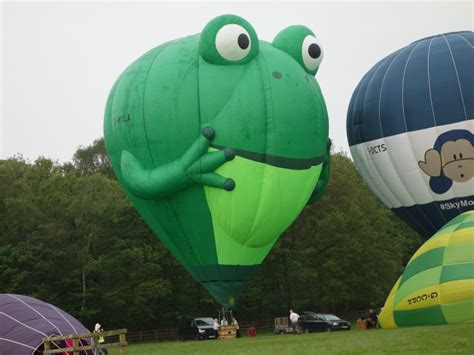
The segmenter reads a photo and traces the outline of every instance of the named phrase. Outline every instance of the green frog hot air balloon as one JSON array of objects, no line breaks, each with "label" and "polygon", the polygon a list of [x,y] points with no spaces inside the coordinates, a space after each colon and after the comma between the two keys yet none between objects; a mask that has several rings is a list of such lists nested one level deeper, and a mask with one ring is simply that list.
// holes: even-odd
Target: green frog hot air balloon
[{"label": "green frog hot air balloon", "polygon": [[104,126],[105,142],[116,175],[132,203],[160,239],[196,280],[200,281],[224,307],[234,307],[244,284],[263,260],[279,236],[294,220],[309,200],[317,200],[325,190],[329,174],[328,118],[324,100],[315,77],[323,55],[322,49],[313,32],[304,26],[292,26],[281,31],[271,43],[260,41],[253,27],[242,18],[232,15],[223,15],[210,21],[200,34],[168,42],[147,52],[128,67],[114,84],[107,102]]}]

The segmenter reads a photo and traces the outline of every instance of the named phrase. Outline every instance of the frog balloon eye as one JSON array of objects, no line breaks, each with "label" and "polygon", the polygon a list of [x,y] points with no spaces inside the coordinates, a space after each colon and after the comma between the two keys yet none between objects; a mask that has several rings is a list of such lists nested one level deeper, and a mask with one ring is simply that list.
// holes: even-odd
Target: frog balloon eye
[{"label": "frog balloon eye", "polygon": [[250,51],[252,45],[249,33],[242,26],[235,24],[224,25],[217,33],[215,40],[215,45],[218,52],[224,59],[231,61],[237,61],[246,57]]},{"label": "frog balloon eye", "polygon": [[304,38],[302,45],[302,56],[303,62],[307,69],[311,71],[316,70],[319,66],[321,62],[323,57],[323,53],[322,48],[319,42],[314,36],[309,35]]},{"label": "frog balloon eye", "polygon": [[243,18],[233,15],[222,15],[210,21],[203,30],[200,37],[199,48],[201,56],[207,63],[225,65],[244,64],[252,60],[259,53],[259,42],[255,31],[251,25]]},{"label": "frog balloon eye", "polygon": [[276,36],[272,43],[274,47],[279,49],[288,54],[296,60],[308,74],[315,75],[323,58],[323,50],[321,45],[318,40],[310,29],[304,26],[298,25],[291,26],[284,29]]}]

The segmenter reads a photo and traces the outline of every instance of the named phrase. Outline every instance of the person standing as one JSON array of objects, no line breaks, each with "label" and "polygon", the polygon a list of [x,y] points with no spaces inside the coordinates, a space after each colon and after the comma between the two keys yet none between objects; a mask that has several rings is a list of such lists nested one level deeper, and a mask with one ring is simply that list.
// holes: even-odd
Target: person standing
[{"label": "person standing", "polygon": [[214,319],[213,327],[215,334],[216,339],[218,339],[219,335],[219,331],[220,325],[217,319]]},{"label": "person standing", "polygon": [[232,317],[232,325],[236,327],[236,337],[239,338],[240,338],[240,331],[238,322],[235,317]]},{"label": "person standing", "polygon": [[300,330],[299,327],[298,322],[300,315],[295,312],[291,309],[289,311],[289,317],[293,331],[293,334],[300,334]]},{"label": "person standing", "polygon": [[[106,355],[108,355],[108,350],[104,348],[97,351],[98,350],[94,349],[94,354],[97,355],[102,353]],[[94,331],[94,333],[99,333],[104,331],[102,327],[98,322],[95,326]],[[97,339],[97,343],[100,345],[104,344],[105,343],[105,339],[103,336],[99,336]]]}]

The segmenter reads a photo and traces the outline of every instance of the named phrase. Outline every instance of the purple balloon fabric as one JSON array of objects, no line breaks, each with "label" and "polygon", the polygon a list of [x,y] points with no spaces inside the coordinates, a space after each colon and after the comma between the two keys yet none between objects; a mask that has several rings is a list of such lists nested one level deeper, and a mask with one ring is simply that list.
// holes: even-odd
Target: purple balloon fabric
[{"label": "purple balloon fabric", "polygon": [[36,349],[42,345],[42,339],[47,336],[76,334],[90,332],[79,321],[69,314],[58,308],[52,305],[31,297],[13,294],[0,294],[0,355],[30,355],[35,353]]}]

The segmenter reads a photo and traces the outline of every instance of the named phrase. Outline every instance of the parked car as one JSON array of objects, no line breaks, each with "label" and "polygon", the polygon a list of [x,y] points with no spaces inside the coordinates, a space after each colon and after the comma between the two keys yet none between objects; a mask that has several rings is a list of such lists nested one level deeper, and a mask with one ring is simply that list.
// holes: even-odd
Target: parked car
[{"label": "parked car", "polygon": [[218,339],[218,332],[214,330],[213,318],[209,317],[191,317],[185,316],[183,317],[178,317],[178,334],[179,340],[194,339],[192,340]]},{"label": "parked car", "polygon": [[310,311],[301,312],[301,316],[299,321],[301,330],[305,332],[322,331],[351,330],[351,324],[349,321],[343,320],[336,316],[331,314],[326,314],[318,313]]}]

